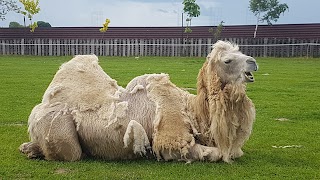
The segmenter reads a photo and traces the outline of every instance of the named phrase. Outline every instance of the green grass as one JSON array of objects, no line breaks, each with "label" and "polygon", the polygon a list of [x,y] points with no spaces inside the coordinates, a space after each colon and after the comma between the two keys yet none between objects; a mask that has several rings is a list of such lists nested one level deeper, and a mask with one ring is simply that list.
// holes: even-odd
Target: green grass
[{"label": "green grass", "polygon": [[[319,107],[320,95],[320,59],[311,59],[295,58],[287,59],[261,58],[257,59],[260,67],[259,71],[255,73],[256,83],[248,84],[247,91],[248,95],[256,105],[257,116],[252,135],[244,148],[245,155],[231,164],[221,163],[195,162],[191,164],[185,164],[181,162],[158,162],[154,160],[118,161],[106,161],[91,159],[75,162],[52,162],[41,160],[30,160],[18,152],[18,146],[22,143],[28,141],[27,126],[27,118],[34,105],[40,102],[44,92],[60,65],[72,57],[45,57],[23,56],[0,56],[0,135],[1,139],[0,152],[0,179],[87,179],[320,179],[320,130],[320,111]],[[156,57],[141,57],[137,60],[133,57],[100,57],[100,63],[104,70],[121,85],[125,86],[133,77],[147,73],[169,73],[172,81],[180,87],[189,88],[195,88],[197,74],[205,58],[178,58]],[[301,148],[274,148],[271,146],[284,146],[286,145],[301,145]],[[278,121],[279,118],[286,118],[288,121]]]}]

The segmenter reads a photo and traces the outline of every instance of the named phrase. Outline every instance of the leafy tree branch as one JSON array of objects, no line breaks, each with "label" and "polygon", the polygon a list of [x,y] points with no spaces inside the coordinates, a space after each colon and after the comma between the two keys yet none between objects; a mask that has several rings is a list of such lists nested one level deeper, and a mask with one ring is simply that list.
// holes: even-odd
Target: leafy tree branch
[{"label": "leafy tree branch", "polygon": [[197,3],[196,5],[196,0],[184,0],[182,4],[184,5],[184,9],[183,10],[185,14],[186,12],[188,17],[186,19],[187,25],[185,29],[185,33],[191,33],[192,31],[190,27],[191,27],[191,22],[193,17],[198,17],[200,14],[200,7]]},{"label": "leafy tree branch", "polygon": [[259,22],[263,23],[265,21],[269,24],[267,25],[272,25],[272,21],[277,22],[280,16],[280,14],[282,14],[289,8],[287,4],[285,3],[280,4],[278,0],[250,0],[250,4],[249,8],[251,12],[255,15],[257,19],[256,26],[254,34],[254,39],[256,36]]},{"label": "leafy tree branch", "polygon": [[0,0],[0,20],[5,20],[5,18],[8,12],[12,11],[17,12],[19,12],[20,8],[17,6],[16,1],[10,0]]}]

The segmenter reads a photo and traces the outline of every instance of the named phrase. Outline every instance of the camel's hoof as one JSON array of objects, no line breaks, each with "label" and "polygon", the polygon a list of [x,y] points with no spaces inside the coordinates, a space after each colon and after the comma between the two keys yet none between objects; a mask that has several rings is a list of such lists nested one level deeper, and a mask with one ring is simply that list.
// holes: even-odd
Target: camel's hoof
[{"label": "camel's hoof", "polygon": [[44,155],[43,155],[41,150],[39,146],[35,143],[31,142],[26,142],[28,143],[24,143],[20,145],[19,150],[22,153],[26,154],[28,158],[33,159],[40,159],[44,158]]},{"label": "camel's hoof", "polygon": [[242,156],[243,156],[244,153],[243,152],[241,149],[238,149],[237,151],[231,154],[231,158],[233,159],[240,158]]}]

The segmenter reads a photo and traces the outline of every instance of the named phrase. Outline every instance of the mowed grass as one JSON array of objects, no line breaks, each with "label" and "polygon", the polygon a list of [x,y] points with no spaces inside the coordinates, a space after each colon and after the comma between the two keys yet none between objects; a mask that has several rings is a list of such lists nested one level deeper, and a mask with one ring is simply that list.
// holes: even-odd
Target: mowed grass
[{"label": "mowed grass", "polygon": [[[27,126],[27,119],[30,112],[35,105],[40,102],[43,94],[58,68],[62,63],[71,59],[71,57],[45,57],[23,56],[0,56],[0,135],[1,139],[0,150],[0,179],[136,179],[320,179],[320,75],[320,59],[289,58],[291,59],[257,58],[260,69],[255,74],[256,82],[247,85],[247,94],[255,103],[257,114],[252,135],[244,147],[245,155],[231,164],[222,163],[196,162],[189,164],[181,162],[159,162],[153,159],[129,161],[107,161],[92,159],[87,159],[77,162],[53,162],[41,160],[30,160],[18,152],[18,148],[21,143],[28,141]],[[196,79],[198,71],[206,58],[199,58],[141,57],[137,59],[130,57],[100,57],[100,64],[109,75],[118,81],[119,85],[125,86],[133,77],[147,73],[166,73],[170,74],[171,79],[177,86],[185,88],[196,88]],[[274,148],[275,147],[288,146],[288,148]]]}]

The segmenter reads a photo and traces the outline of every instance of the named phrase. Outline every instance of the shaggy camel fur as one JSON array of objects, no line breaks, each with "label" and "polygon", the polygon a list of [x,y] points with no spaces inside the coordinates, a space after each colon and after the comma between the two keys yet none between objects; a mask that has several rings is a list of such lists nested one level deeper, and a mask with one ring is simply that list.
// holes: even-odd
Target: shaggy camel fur
[{"label": "shaggy camel fur", "polygon": [[241,148],[250,135],[255,115],[255,110],[252,102],[245,94],[245,83],[254,81],[251,72],[258,70],[254,59],[241,53],[236,45],[222,41],[217,41],[198,75],[197,90],[197,95],[193,95],[175,86],[169,79],[168,74],[148,74],[134,78],[125,88],[118,86],[116,81],[109,77],[98,64],[98,58],[93,55],[87,55],[77,56],[70,61],[62,65],[44,94],[42,102],[32,110],[28,122],[31,142],[23,143],[20,147],[20,151],[26,154],[30,158],[36,158],[43,157],[48,160],[60,160],[73,161],[80,160],[84,154],[90,156],[106,159],[133,159],[147,154],[152,146],[150,155],[155,154],[158,159],[191,161],[200,160],[217,161],[221,159],[227,163],[243,155]]}]

